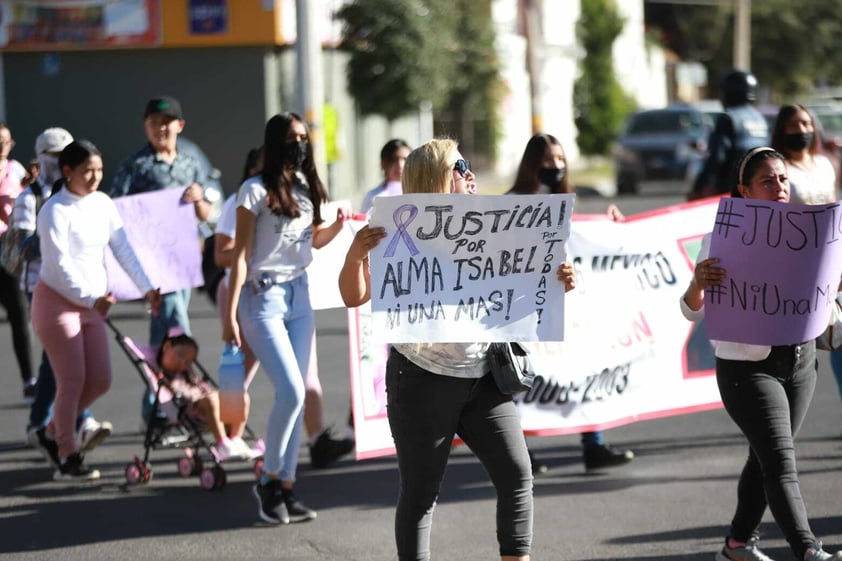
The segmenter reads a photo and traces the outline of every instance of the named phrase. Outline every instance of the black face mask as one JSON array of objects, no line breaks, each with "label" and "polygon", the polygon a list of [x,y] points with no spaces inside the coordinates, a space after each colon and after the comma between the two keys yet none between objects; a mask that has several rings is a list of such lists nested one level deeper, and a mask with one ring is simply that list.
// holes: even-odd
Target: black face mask
[{"label": "black face mask", "polygon": [[285,163],[291,167],[296,169],[300,169],[304,162],[307,156],[307,144],[304,142],[294,141],[286,142],[285,149]]},{"label": "black face mask", "polygon": [[566,168],[541,168],[539,172],[539,179],[541,183],[551,188],[560,185],[564,178],[566,173]]},{"label": "black face mask", "polygon": [[803,150],[811,146],[814,140],[814,133],[794,133],[790,134],[786,134],[783,139],[785,147],[790,150],[797,151]]}]

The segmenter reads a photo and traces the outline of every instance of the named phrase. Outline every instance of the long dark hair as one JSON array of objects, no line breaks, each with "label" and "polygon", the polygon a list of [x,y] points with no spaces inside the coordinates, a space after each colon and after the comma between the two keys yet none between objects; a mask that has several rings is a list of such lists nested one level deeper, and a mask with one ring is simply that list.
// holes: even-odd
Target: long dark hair
[{"label": "long dark hair", "polygon": [[[520,194],[536,194],[541,184],[539,176],[540,171],[543,166],[543,160],[547,149],[551,146],[561,146],[560,140],[550,134],[540,133],[532,136],[527,144],[521,159],[514,184],[509,192]],[[569,174],[565,173],[564,177],[559,185],[549,186],[552,193],[568,193],[572,192],[569,179]],[[565,152],[563,160],[566,168],[567,161]]]},{"label": "long dark hair", "polygon": [[810,118],[814,128],[814,136],[812,144],[807,148],[811,155],[815,155],[819,150],[819,132],[816,126],[816,120],[812,113],[804,106],[800,104],[791,104],[783,106],[779,109],[773,128],[771,136],[770,146],[782,154],[787,154],[787,150],[784,144],[786,135],[785,128],[788,120],[799,111],[803,111],[807,113]]},{"label": "long dark hair", "polygon": [[[294,218],[300,217],[300,210],[293,194],[295,183],[294,175],[284,175],[287,158],[287,135],[294,121],[302,123],[309,132],[303,119],[295,113],[286,112],[272,117],[266,124],[264,138],[264,166],[261,175],[268,194],[268,206],[273,214]],[[327,199],[327,193],[318,175],[313,155],[312,144],[306,142],[306,156],[301,169],[307,181],[310,199],[314,208],[313,224],[323,223],[320,212],[320,207]]]}]

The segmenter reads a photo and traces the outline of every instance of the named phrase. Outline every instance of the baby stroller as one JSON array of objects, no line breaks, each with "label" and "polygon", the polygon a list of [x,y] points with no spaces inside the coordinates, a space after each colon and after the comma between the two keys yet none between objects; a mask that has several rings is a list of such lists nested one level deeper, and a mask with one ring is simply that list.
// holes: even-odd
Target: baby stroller
[{"label": "baby stroller", "polygon": [[[140,347],[130,338],[122,334],[110,320],[105,320],[115,335],[115,339],[137,370],[146,386],[154,396],[154,401],[145,430],[143,459],[137,456],[125,467],[125,478],[129,485],[148,483],[152,477],[152,468],[148,460],[152,449],[181,448],[185,453],[177,462],[178,473],[183,477],[198,476],[200,486],[207,491],[223,488],[227,479],[219,454],[204,435],[205,429],[201,421],[188,414],[188,404],[169,385],[153,365],[155,361],[154,353]],[[246,426],[244,436],[251,441],[254,450],[263,451],[263,441],[257,437],[250,427]],[[193,365],[201,375],[203,381],[218,390],[218,385],[197,360]],[[263,466],[262,454],[254,460],[254,475],[259,477]]]}]

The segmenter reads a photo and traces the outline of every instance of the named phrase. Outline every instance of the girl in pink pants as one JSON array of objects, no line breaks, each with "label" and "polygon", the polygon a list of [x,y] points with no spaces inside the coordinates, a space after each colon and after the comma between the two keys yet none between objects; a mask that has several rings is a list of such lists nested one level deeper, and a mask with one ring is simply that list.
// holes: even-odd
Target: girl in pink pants
[{"label": "girl in pink pants", "polygon": [[115,205],[107,195],[97,190],[102,177],[102,158],[96,147],[88,141],[73,141],[61,153],[58,159],[64,182],[38,212],[37,223],[42,259],[41,273],[32,298],[32,324],[45,349],[55,374],[57,388],[53,418],[46,430],[45,447],[58,466],[53,477],[58,480],[97,479],[100,471],[85,466],[75,436],[75,423],[78,412],[89,406],[111,386],[111,369],[104,318],[116,299],[108,292],[104,253],[109,246],[120,265],[151,302],[154,314],[160,301],[160,292],[153,288],[128,241]]}]

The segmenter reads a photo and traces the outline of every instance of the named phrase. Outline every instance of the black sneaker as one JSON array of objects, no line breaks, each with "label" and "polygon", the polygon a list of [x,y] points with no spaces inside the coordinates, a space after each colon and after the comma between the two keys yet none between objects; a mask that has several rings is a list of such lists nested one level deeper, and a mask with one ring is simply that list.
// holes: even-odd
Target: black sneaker
[{"label": "black sneaker", "polygon": [[317,518],[317,513],[313,510],[305,506],[295,495],[291,489],[281,489],[281,493],[282,499],[289,517],[289,522],[293,523],[309,521]]},{"label": "black sneaker", "polygon": [[586,446],[583,453],[584,462],[587,470],[595,470],[627,464],[634,458],[634,453],[630,450],[616,450],[605,444],[598,445]]},{"label": "black sneaker", "polygon": [[88,468],[83,462],[83,457],[78,452],[73,454],[60,463],[59,467],[54,473],[54,480],[58,481],[67,480],[96,480],[100,478],[100,474],[99,470]]},{"label": "black sneaker", "polygon": [[276,479],[271,479],[264,485],[259,482],[254,485],[253,492],[259,503],[259,515],[262,520],[268,523],[275,524],[290,524],[290,519],[286,505],[281,495],[280,481]]},{"label": "black sneaker", "polygon": [[34,445],[44,457],[53,469],[58,469],[60,463],[58,453],[58,446],[54,439],[50,438],[46,435],[46,431],[45,427],[40,427],[35,432]]},{"label": "black sneaker", "polygon": [[331,433],[330,429],[327,429],[318,437],[315,443],[309,447],[310,451],[311,464],[313,468],[318,469],[326,468],[341,457],[349,453],[354,449],[355,441],[351,438],[335,438]]}]

